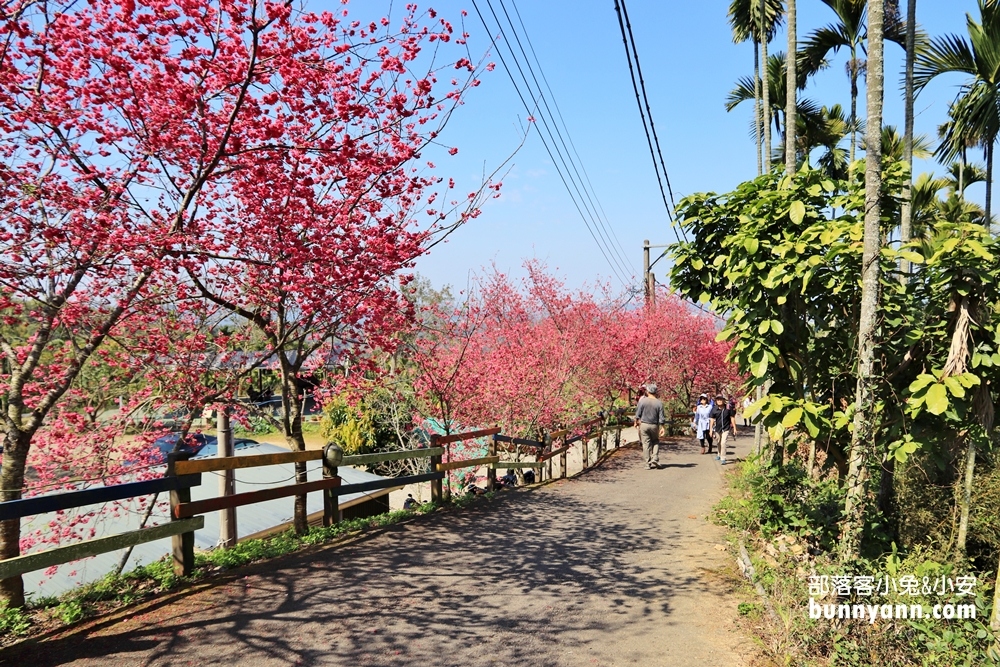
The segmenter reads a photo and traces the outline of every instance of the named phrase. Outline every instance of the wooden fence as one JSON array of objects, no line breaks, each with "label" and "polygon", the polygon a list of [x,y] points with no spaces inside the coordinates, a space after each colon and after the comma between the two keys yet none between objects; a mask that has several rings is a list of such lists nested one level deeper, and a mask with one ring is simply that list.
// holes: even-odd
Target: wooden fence
[{"label": "wooden fence", "polygon": [[[567,454],[578,442],[582,452],[583,469],[588,468],[612,447],[609,436],[614,433],[613,449],[620,446],[622,422],[600,417],[545,435],[542,441],[504,436],[498,428],[431,437],[431,447],[413,450],[344,456],[332,449],[189,460],[191,454],[173,453],[168,455],[166,474],[161,478],[28,498],[0,503],[0,521],[15,520],[30,516],[167,492],[170,496],[170,521],[165,524],[89,540],[0,561],[0,579],[6,578],[168,537],[172,538],[172,556],[175,573],[189,576],[194,568],[194,531],[204,527],[204,514],[286,497],[298,497],[321,491],[324,498],[324,526],[339,521],[339,496],[430,481],[432,501],[443,500],[443,478],[450,471],[466,468],[487,467],[487,489],[496,489],[496,469],[538,469],[538,482],[553,478],[552,461],[559,456],[561,478],[567,477]],[[191,500],[191,488],[201,485],[202,473],[314,461],[323,461],[322,479],[195,501]],[[369,465],[387,461],[429,458],[427,473],[344,485],[337,472],[339,466]],[[443,461],[451,443],[489,437],[487,457]],[[501,453],[514,453],[515,460],[501,460]],[[534,461],[517,460],[522,455],[534,456]],[[596,454],[592,462],[590,455],[591,443]]]}]

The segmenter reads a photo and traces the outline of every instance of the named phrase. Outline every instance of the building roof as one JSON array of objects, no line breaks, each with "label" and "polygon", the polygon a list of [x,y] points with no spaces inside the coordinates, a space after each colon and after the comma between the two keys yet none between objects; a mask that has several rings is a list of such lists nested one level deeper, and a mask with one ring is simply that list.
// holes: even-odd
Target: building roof
[{"label": "building roof", "polygon": [[[47,576],[41,571],[24,574],[25,592],[37,596],[58,595],[81,584],[96,581],[115,569],[124,552],[116,551],[58,567],[55,575]],[[238,538],[244,538],[292,522],[294,497],[287,497],[236,508]],[[236,494],[294,483],[294,463],[270,466],[235,470]],[[132,503],[115,517],[106,511],[95,520],[95,537],[102,537],[139,529],[143,513]],[[171,539],[166,539],[135,546],[124,571],[158,560],[171,551]],[[219,542],[219,511],[205,514],[205,527],[195,533],[195,549],[210,549]],[[192,488],[192,501],[218,497],[221,473],[203,473],[201,486]],[[341,467],[337,470],[345,485],[387,479],[352,467]],[[264,442],[239,446],[235,455],[248,455],[287,452],[287,450]],[[388,493],[391,488],[339,496],[340,507],[344,508]],[[22,534],[47,525],[55,516],[51,513],[22,519]],[[169,510],[165,506],[166,497],[160,496],[160,505],[154,511],[146,525],[151,526],[169,521]],[[315,492],[307,495],[307,513],[312,514],[323,511],[322,493]],[[321,461],[307,462],[308,480],[321,479]],[[92,506],[78,509],[80,513],[99,508]],[[42,545],[38,550],[52,547]],[[207,458],[201,454],[195,458]],[[214,454],[214,447],[208,452]]]}]

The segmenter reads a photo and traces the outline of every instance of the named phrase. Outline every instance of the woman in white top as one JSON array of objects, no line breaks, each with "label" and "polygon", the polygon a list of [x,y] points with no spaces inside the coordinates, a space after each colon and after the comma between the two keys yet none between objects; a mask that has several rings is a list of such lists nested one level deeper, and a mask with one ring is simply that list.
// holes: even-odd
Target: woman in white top
[{"label": "woman in white top", "polygon": [[699,398],[699,402],[694,411],[694,419],[695,429],[702,448],[701,454],[712,453],[712,436],[710,426],[710,415],[712,407],[706,394],[702,394]]}]

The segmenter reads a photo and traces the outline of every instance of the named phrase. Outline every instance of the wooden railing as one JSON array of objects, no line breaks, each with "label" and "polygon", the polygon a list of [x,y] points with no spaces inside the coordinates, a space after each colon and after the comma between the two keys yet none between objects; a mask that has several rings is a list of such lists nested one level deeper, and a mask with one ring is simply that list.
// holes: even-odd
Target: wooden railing
[{"label": "wooden railing", "polygon": [[[170,496],[170,523],[89,540],[0,561],[0,579],[6,578],[168,537],[172,538],[172,555],[175,573],[184,576],[190,575],[194,567],[194,531],[204,527],[204,513],[321,491],[324,495],[324,526],[339,521],[339,496],[430,481],[432,501],[443,500],[443,479],[447,472],[464,468],[487,467],[487,488],[496,489],[496,469],[538,469],[538,482],[553,478],[552,461],[559,456],[561,478],[567,477],[567,454],[577,442],[582,449],[583,470],[591,466],[589,444],[595,444],[597,461],[609,448],[608,435],[615,432],[614,449],[621,445],[621,423],[609,425],[600,417],[547,434],[540,440],[505,436],[496,428],[431,437],[431,448],[336,457],[320,450],[188,460],[191,454],[169,453],[165,477],[161,478],[35,497],[0,503],[0,521],[15,520],[30,516],[167,492]],[[201,484],[201,473],[315,461],[323,461],[323,479],[194,501],[190,490]],[[337,472],[337,466],[372,465],[383,461],[429,458],[428,473],[344,485]],[[487,456],[469,459],[441,460],[451,443],[489,437]],[[502,460],[501,454],[532,455],[535,460]]]}]

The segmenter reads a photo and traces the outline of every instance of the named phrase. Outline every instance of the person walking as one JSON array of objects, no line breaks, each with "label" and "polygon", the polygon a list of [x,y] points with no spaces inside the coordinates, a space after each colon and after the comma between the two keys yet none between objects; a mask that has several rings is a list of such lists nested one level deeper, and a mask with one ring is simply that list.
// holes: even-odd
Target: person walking
[{"label": "person walking", "polygon": [[646,388],[647,395],[640,398],[637,404],[635,416],[635,423],[642,445],[644,458],[649,469],[655,469],[659,467],[658,461],[659,441],[661,427],[666,423],[663,404],[658,397],[658,387],[654,384],[649,384]]},{"label": "person walking", "polygon": [[750,426],[749,413],[749,408],[752,403],[750,396],[746,396],[743,401],[742,408],[743,426]]},{"label": "person walking", "polygon": [[710,414],[711,430],[716,436],[718,440],[719,456],[717,457],[722,465],[727,465],[727,440],[730,433],[736,438],[736,432],[735,409],[729,406],[722,395],[715,396],[715,405]]},{"label": "person walking", "polygon": [[712,409],[707,394],[701,394],[698,405],[695,407],[693,416],[696,435],[701,445],[701,454],[712,453],[712,434],[710,426],[710,416]]}]

